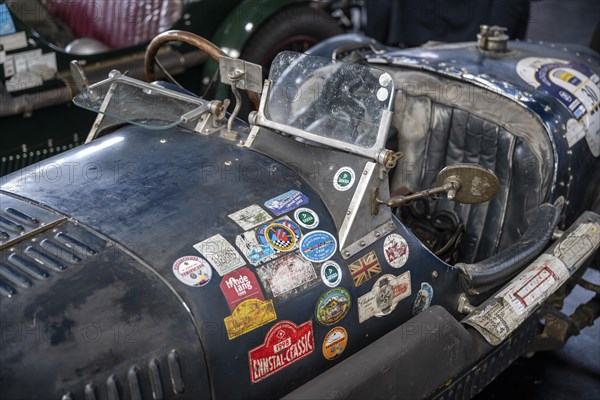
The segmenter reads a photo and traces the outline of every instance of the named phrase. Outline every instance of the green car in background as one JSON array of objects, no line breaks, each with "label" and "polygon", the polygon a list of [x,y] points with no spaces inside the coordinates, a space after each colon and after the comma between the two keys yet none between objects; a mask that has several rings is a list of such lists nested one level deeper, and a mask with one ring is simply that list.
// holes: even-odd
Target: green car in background
[{"label": "green car in background", "polygon": [[[68,67],[76,59],[91,83],[104,78],[113,69],[128,71],[129,76],[143,78],[143,56],[148,41],[158,33],[171,29],[186,30],[210,39],[231,57],[240,57],[268,68],[274,56],[283,50],[304,51],[321,40],[343,32],[349,21],[347,14],[356,15],[361,3],[342,1],[250,0],[149,0],[145,1],[79,0],[0,0],[0,176],[6,174],[83,143],[93,121],[89,113],[71,106],[71,101],[83,85]],[[212,81],[217,65],[207,60],[206,55],[185,45],[174,43],[157,55],[160,62],[159,79],[172,74],[183,86],[201,95]],[[226,96],[222,89],[219,94]]]}]

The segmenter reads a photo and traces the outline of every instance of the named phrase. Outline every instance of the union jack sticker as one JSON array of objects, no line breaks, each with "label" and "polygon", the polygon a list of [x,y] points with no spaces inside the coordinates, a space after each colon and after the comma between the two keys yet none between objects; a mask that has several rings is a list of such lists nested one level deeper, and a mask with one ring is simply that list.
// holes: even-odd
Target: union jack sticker
[{"label": "union jack sticker", "polygon": [[374,251],[371,251],[364,256],[348,266],[352,277],[354,281],[355,287],[358,287],[373,277],[381,272],[381,269],[379,261]]}]

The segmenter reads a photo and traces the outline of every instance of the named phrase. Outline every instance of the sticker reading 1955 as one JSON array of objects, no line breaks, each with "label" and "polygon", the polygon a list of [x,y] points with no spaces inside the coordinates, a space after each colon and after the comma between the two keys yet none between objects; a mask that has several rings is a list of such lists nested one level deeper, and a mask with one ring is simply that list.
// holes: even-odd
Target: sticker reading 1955
[{"label": "sticker reading 1955", "polygon": [[277,216],[281,215],[297,208],[308,203],[308,198],[302,193],[296,190],[292,190],[287,192],[265,202],[264,205],[270,210]]},{"label": "sticker reading 1955", "polygon": [[276,373],[282,369],[287,367],[312,353],[314,349],[314,335],[311,321],[307,321],[299,326],[290,321],[281,321],[274,325],[267,334],[263,344],[249,351],[248,355],[249,359],[250,374],[251,382],[255,383]]},{"label": "sticker reading 1955", "polygon": [[204,286],[210,282],[212,274],[212,270],[208,262],[200,257],[192,256],[186,256],[180,258],[175,261],[172,267],[173,272],[176,278],[183,283],[189,286],[196,287]]}]

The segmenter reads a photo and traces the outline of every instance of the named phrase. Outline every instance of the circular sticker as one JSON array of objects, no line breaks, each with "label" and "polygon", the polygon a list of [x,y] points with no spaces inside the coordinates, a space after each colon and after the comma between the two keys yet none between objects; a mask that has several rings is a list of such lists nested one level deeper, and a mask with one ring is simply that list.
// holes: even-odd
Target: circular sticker
[{"label": "circular sticker", "polygon": [[355,179],[355,174],[353,170],[349,167],[344,167],[339,169],[336,173],[334,177],[333,184],[335,189],[339,191],[345,191],[349,190],[353,186]]},{"label": "circular sticker", "polygon": [[332,288],[338,286],[341,281],[342,277],[342,271],[340,265],[333,261],[328,261],[323,263],[321,267],[321,277],[324,283],[328,286]]},{"label": "circular sticker", "polygon": [[298,224],[303,227],[308,229],[312,229],[317,227],[319,223],[319,218],[317,214],[312,210],[308,208],[299,208],[294,212],[294,217]]},{"label": "circular sticker", "polygon": [[178,280],[189,286],[196,287],[204,286],[210,281],[212,274],[212,269],[207,261],[197,256],[186,256],[176,260],[173,265],[173,272]]},{"label": "circular sticker", "polygon": [[335,237],[328,232],[319,230],[310,232],[303,237],[300,242],[300,251],[303,257],[312,262],[324,262],[333,256],[337,249],[337,243]]},{"label": "circular sticker", "polygon": [[278,223],[274,223],[267,226],[264,231],[264,237],[268,244],[278,251],[289,251],[293,249],[296,244],[296,237],[293,229],[288,226],[288,224]]},{"label": "circular sticker", "polygon": [[324,339],[322,347],[323,356],[328,360],[333,360],[340,356],[345,349],[347,344],[348,339],[348,335],[346,330],[342,327],[336,327],[327,333]]},{"label": "circular sticker", "polygon": [[433,296],[433,289],[428,282],[421,283],[421,288],[418,292],[415,299],[413,307],[413,315],[417,315],[429,307],[431,303]]},{"label": "circular sticker", "polygon": [[348,314],[351,304],[351,300],[349,292],[342,288],[335,288],[323,293],[318,301],[315,312],[317,321],[321,324],[326,326],[335,324],[344,318]]},{"label": "circular sticker", "polygon": [[409,256],[409,249],[406,241],[400,234],[393,233],[386,237],[383,248],[385,257],[390,266],[394,268],[400,268],[404,266]]}]

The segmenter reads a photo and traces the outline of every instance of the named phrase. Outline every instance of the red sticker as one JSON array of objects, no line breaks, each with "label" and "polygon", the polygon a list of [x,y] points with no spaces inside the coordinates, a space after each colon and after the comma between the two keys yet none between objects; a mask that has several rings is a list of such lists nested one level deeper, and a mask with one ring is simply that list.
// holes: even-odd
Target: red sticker
[{"label": "red sticker", "polygon": [[249,351],[250,376],[253,383],[257,382],[275,373],[297,361],[311,354],[314,349],[314,338],[312,326],[312,322],[308,321],[298,326],[290,321],[281,321],[272,327],[267,334],[265,339],[264,344]]},{"label": "red sticker", "polygon": [[220,287],[229,305],[229,307],[232,312],[236,308],[238,304],[245,300],[254,299],[264,300],[264,296],[258,282],[256,277],[247,267],[243,267],[225,275],[221,281]]}]

